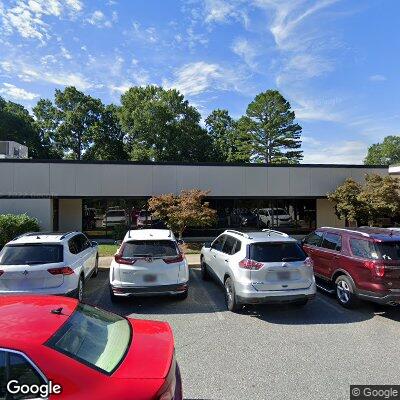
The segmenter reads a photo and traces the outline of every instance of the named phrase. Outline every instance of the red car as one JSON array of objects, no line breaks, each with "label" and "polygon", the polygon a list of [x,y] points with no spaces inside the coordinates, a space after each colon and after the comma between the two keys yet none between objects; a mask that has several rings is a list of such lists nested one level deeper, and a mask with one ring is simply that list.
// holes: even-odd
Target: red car
[{"label": "red car", "polygon": [[335,292],[339,303],[345,307],[351,308],[357,305],[359,299],[367,300],[383,304],[395,305],[400,303],[400,232],[388,229],[367,227],[353,229],[325,228],[318,229],[306,237],[302,242],[304,249],[312,259],[318,287],[327,291]]},{"label": "red car", "polygon": [[10,296],[0,298],[0,399],[9,398],[28,399],[39,398],[38,393],[50,393],[46,399],[66,399],[173,400],[182,399],[182,389],[179,368],[174,357],[174,341],[171,329],[167,323],[127,318],[81,303],[74,299],[54,296]]}]

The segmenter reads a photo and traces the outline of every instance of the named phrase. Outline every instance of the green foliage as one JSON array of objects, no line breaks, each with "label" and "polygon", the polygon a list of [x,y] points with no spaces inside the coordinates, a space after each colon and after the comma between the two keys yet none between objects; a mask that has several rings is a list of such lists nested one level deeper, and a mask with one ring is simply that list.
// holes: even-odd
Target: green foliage
[{"label": "green foliage", "polygon": [[155,86],[133,87],[120,97],[122,105],[119,110],[120,120],[122,127],[127,134],[126,138],[131,160],[177,161],[186,162],[207,161],[212,159],[211,146],[211,141],[205,130],[200,125],[200,115],[196,109],[190,105],[178,91],[173,89],[168,90]]},{"label": "green foliage", "polygon": [[328,194],[328,198],[334,205],[338,218],[348,221],[355,221],[359,224],[366,223],[373,225],[378,224],[380,219],[394,217],[400,215],[400,185],[397,180],[389,176],[382,176],[374,174],[366,175],[364,187],[351,178],[349,178],[332,193]]},{"label": "green foliage", "polygon": [[112,236],[114,240],[122,240],[127,232],[128,230],[128,228],[124,225],[115,225],[113,228],[112,232]]},{"label": "green foliage", "polygon": [[79,160],[84,159],[112,160],[126,158],[123,142],[123,134],[119,126],[115,106],[106,106],[98,99],[94,98],[79,91],[74,87],[70,86],[62,90],[55,90],[54,104],[49,100],[40,99],[33,110],[38,125],[45,135],[49,137],[58,151],[66,155],[66,158]]},{"label": "green foliage", "polygon": [[243,124],[250,135],[252,139],[252,159],[257,162],[276,163],[298,163],[303,158],[302,151],[299,150],[301,143],[300,137],[302,129],[295,121],[295,113],[291,110],[289,102],[276,90],[268,90],[265,92],[261,93],[255,97],[254,101],[249,104]]},{"label": "green foliage", "polygon": [[39,231],[40,228],[37,219],[32,218],[25,214],[18,215],[10,214],[0,214],[0,249],[8,242],[19,235],[29,232],[35,231]]},{"label": "green foliage", "polygon": [[45,137],[37,126],[34,120],[26,108],[19,104],[7,101],[0,97],[0,141],[15,141],[21,144],[28,146],[29,150],[29,156],[33,158],[59,158],[56,152],[53,151],[49,140]]},{"label": "green foliage", "polygon": [[242,127],[241,120],[236,121],[231,118],[227,110],[216,109],[207,117],[205,121],[208,133],[212,140],[212,145],[214,153],[214,160],[224,162],[250,162],[250,157],[251,148],[250,144],[251,138],[247,131]]},{"label": "green foliage", "polygon": [[169,228],[178,234],[180,239],[186,227],[200,227],[211,226],[216,220],[216,211],[210,208],[208,203],[203,201],[208,192],[195,189],[190,190],[182,190],[179,196],[172,194],[167,194],[153,197],[148,201],[150,210],[154,218],[162,220]]},{"label": "green foliage", "polygon": [[400,163],[400,136],[388,136],[384,138],[383,143],[378,143],[374,144],[369,147],[367,155],[364,161],[364,164],[371,165],[389,165],[393,164]]}]

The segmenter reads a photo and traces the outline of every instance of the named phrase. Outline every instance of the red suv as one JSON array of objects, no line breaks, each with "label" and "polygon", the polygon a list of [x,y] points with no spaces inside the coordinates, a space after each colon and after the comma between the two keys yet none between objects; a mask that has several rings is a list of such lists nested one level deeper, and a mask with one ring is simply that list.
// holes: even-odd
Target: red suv
[{"label": "red suv", "polygon": [[302,242],[304,249],[314,262],[314,275],[318,278],[317,286],[324,290],[331,292],[336,291],[337,299],[342,306],[350,308],[355,307],[359,299],[367,300],[383,304],[395,305],[400,304],[400,233],[390,229],[364,227],[366,228],[344,229],[323,227],[306,236]]}]

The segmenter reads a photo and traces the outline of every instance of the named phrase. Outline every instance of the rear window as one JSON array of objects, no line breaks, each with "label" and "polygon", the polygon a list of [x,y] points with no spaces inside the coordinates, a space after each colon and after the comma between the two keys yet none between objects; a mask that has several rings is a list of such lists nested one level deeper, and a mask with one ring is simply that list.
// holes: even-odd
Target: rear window
[{"label": "rear window", "polygon": [[107,214],[108,217],[123,217],[125,216],[125,212],[123,211],[108,211]]},{"label": "rear window", "polygon": [[255,243],[250,245],[250,259],[261,262],[271,262],[294,261],[303,261],[308,257],[305,253],[297,243],[286,243],[288,242],[276,243],[263,242],[259,243]]},{"label": "rear window", "polygon": [[175,242],[171,240],[138,240],[136,241],[130,241],[125,243],[123,248],[122,255],[124,258],[128,258],[142,256],[162,257],[167,256],[176,256],[179,252],[177,246]]},{"label": "rear window", "polygon": [[270,210],[270,212],[272,215],[288,215],[288,212],[286,210],[282,209],[274,209]]},{"label": "rear window", "polygon": [[0,265],[42,264],[58,263],[63,261],[63,246],[55,244],[26,244],[22,245],[8,245],[4,247],[0,253]]},{"label": "rear window", "polygon": [[91,306],[80,304],[70,318],[66,322],[47,343],[48,346],[82,363],[106,373],[110,374],[119,366],[128,350],[131,340],[132,333],[129,322],[125,319],[115,314],[101,310]]},{"label": "rear window", "polygon": [[400,241],[390,241],[386,242],[382,242],[378,243],[375,244],[379,258],[385,260],[394,260],[399,261],[400,259]]}]

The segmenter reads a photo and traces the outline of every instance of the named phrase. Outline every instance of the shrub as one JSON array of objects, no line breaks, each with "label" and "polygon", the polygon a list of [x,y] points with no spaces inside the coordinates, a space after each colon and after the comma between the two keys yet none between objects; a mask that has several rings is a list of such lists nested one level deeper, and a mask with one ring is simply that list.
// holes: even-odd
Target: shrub
[{"label": "shrub", "polygon": [[29,232],[35,231],[39,231],[40,227],[37,219],[30,217],[25,214],[16,215],[12,214],[0,214],[0,248],[2,248],[6,243],[19,235]]},{"label": "shrub", "polygon": [[115,225],[113,228],[112,235],[114,240],[122,240],[127,232],[128,228],[124,225]]}]

